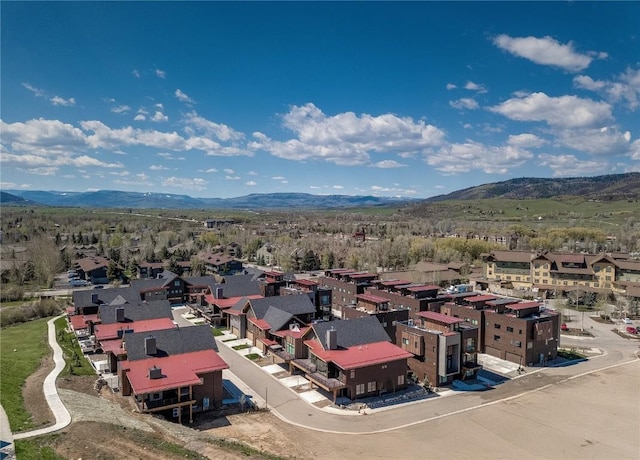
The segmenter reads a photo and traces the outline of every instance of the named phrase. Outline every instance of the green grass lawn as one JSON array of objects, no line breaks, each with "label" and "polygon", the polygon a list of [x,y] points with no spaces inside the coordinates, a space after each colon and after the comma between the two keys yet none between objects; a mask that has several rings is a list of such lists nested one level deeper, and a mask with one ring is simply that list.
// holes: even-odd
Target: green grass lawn
[{"label": "green grass lawn", "polygon": [[235,350],[241,350],[249,348],[251,348],[251,346],[247,344],[241,344],[231,347]]},{"label": "green grass lawn", "polygon": [[27,377],[37,370],[43,357],[51,351],[47,344],[47,322],[49,318],[41,319],[13,326],[2,328],[0,335],[0,401],[8,416],[12,431],[16,432],[23,431],[33,428],[30,414],[25,410],[22,394],[22,387]]},{"label": "green grass lawn", "polygon": [[63,317],[55,320],[56,333],[60,347],[62,348],[64,357],[67,364],[60,376],[79,375],[94,375],[95,371],[87,358],[85,358],[79,346],[76,338],[73,332],[66,332],[67,320]]},{"label": "green grass lawn", "polygon": [[52,443],[56,435],[52,435],[50,436],[43,436],[31,439],[15,440],[15,446],[16,458],[21,459],[57,460],[64,460],[64,457],[58,456],[51,447],[46,444]]},{"label": "green grass lawn", "polygon": [[212,328],[212,334],[216,337],[224,335],[224,330],[220,328]]}]

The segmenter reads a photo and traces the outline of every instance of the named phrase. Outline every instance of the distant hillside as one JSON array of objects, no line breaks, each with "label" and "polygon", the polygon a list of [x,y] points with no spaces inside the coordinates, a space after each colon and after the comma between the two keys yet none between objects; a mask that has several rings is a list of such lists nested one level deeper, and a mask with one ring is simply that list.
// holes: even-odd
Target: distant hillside
[{"label": "distant hillside", "polygon": [[181,195],[162,193],[149,193],[114,191],[76,192],[42,191],[11,190],[7,195],[28,200],[32,205],[39,204],[52,206],[71,207],[158,209],[323,209],[380,206],[402,204],[403,200],[392,198],[367,196],[329,195],[314,195],[302,193],[289,193],[255,194],[239,197],[223,199],[219,198],[194,198],[187,195]]},{"label": "distant hillside", "polygon": [[592,177],[554,178],[520,178],[472,187],[450,193],[429,198],[424,202],[436,202],[454,200],[501,199],[544,199],[565,196],[578,196],[589,199],[607,200],[624,199],[636,199],[640,197],[640,173],[626,173],[628,174],[607,175]]},{"label": "distant hillside", "polygon": [[34,203],[22,197],[9,193],[0,190],[0,203],[4,205],[23,206],[29,205],[33,205]]}]

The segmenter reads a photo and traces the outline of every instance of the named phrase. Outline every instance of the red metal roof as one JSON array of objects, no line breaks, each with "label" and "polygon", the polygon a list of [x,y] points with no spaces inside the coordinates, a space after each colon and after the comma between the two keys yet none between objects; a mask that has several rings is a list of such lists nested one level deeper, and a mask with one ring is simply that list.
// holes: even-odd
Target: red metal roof
[{"label": "red metal roof", "polygon": [[430,311],[424,311],[416,313],[416,315],[431,321],[437,322],[445,324],[455,324],[463,321],[462,319],[439,313]]},{"label": "red metal roof", "polygon": [[351,347],[346,349],[330,350],[324,350],[317,340],[311,340],[304,343],[309,345],[313,353],[325,362],[333,362],[342,369],[347,370],[360,368],[408,358],[412,356],[412,354],[389,342],[376,342],[365,345]]},{"label": "red metal roof", "polygon": [[97,314],[90,315],[73,315],[69,317],[69,319],[74,330],[83,329],[87,327],[87,322],[91,321],[95,324],[100,324],[101,320],[99,319]]},{"label": "red metal roof", "polygon": [[309,327],[302,327],[297,330],[285,329],[278,331],[274,332],[273,335],[280,337],[285,337],[287,336],[295,338],[300,338],[304,336],[309,329],[312,329]]},{"label": "red metal roof", "polygon": [[122,339],[117,339],[113,340],[109,340],[101,341],[100,345],[104,353],[111,352],[117,356],[122,355],[126,355],[126,350],[122,346]]},{"label": "red metal roof", "polygon": [[268,346],[272,346],[277,345],[279,344],[275,341],[270,339],[265,338],[261,338],[257,340]]},{"label": "red metal roof", "polygon": [[237,304],[240,300],[245,299],[249,300],[262,298],[264,297],[260,295],[238,296],[230,298],[216,299],[211,295],[206,295],[205,299],[208,303],[216,306],[221,309],[227,309]]},{"label": "red metal roof", "polygon": [[414,286],[404,288],[411,292],[419,292],[436,290],[436,291],[440,289],[440,287],[439,286],[431,285],[421,285],[419,286]]},{"label": "red metal roof", "polygon": [[260,319],[253,317],[249,318],[247,318],[249,322],[253,323],[255,325],[259,328],[263,330],[266,330],[271,329],[271,325],[266,321],[264,319]]},{"label": "red metal roof", "polygon": [[284,273],[277,271],[266,271],[264,272],[265,276],[266,276],[274,278],[283,276],[284,274]]},{"label": "red metal roof", "polygon": [[366,273],[355,273],[353,274],[348,274],[349,277],[353,279],[368,278],[377,277],[377,275],[376,274]]},{"label": "red metal roof", "polygon": [[313,286],[318,285],[318,282],[314,280],[308,279],[298,279],[294,282],[300,285],[307,286]]},{"label": "red metal roof", "polygon": [[529,309],[531,308],[538,307],[542,304],[541,303],[536,301],[532,301],[528,302],[523,302],[512,304],[511,304],[504,306],[508,309],[515,310]]},{"label": "red metal roof", "polygon": [[359,294],[355,296],[357,299],[377,303],[382,303],[389,302],[389,299],[369,294]]},{"label": "red metal roof", "polygon": [[158,330],[172,329],[176,326],[171,318],[157,318],[155,319],[145,320],[126,323],[114,323],[97,325],[95,329],[95,335],[97,340],[102,341],[117,338],[119,330],[131,330],[134,332],[146,332]]},{"label": "red metal roof", "polygon": [[[133,391],[137,395],[177,388],[189,385],[200,385],[200,379],[199,374],[226,369],[230,366],[213,350],[200,351],[159,358],[152,358],[134,361],[122,361],[122,369],[128,369],[127,375]],[[149,379],[149,369],[155,366],[161,369],[162,377],[157,379]]]},{"label": "red metal roof", "polygon": [[486,302],[494,300],[498,299],[497,298],[497,296],[489,295],[477,295],[475,296],[467,297],[463,300],[470,302]]},{"label": "red metal roof", "polygon": [[393,286],[411,284],[411,282],[406,280],[386,280],[379,283],[384,286]]}]

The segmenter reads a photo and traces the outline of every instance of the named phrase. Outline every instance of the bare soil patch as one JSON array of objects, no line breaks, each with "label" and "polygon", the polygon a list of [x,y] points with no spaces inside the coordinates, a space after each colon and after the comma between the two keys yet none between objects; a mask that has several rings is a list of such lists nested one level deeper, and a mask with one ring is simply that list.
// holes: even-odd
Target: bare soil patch
[{"label": "bare soil patch", "polygon": [[23,387],[22,392],[25,408],[31,416],[34,426],[37,427],[49,426],[55,423],[55,418],[49,407],[44,394],[43,387],[44,380],[48,374],[54,369],[54,363],[51,356],[47,356],[42,359],[40,366],[36,372],[32,374],[27,378]]}]

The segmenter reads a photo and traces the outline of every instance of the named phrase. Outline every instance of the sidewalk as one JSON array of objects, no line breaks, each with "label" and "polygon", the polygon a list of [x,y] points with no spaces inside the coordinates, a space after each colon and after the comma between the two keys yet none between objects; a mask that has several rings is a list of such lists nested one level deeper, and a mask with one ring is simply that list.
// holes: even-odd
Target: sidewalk
[{"label": "sidewalk", "polygon": [[62,402],[57,392],[56,381],[57,377],[65,367],[65,362],[63,356],[62,350],[57,342],[54,321],[65,315],[61,315],[48,321],[48,338],[49,344],[53,350],[53,356],[55,367],[49,375],[45,379],[43,389],[47,403],[49,404],[50,408],[56,419],[56,423],[52,426],[27,432],[19,433],[13,436],[14,439],[22,439],[41,435],[57,431],[66,427],[71,423],[71,416]]},{"label": "sidewalk", "polygon": [[16,458],[13,437],[10,427],[8,418],[2,406],[0,406],[0,460],[13,460]]}]

